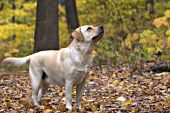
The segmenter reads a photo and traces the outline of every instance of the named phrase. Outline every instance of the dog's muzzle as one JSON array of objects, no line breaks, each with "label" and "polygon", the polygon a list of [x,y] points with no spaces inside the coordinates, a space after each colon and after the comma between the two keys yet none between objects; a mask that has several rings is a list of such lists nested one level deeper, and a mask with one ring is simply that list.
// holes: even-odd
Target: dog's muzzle
[{"label": "dog's muzzle", "polygon": [[98,29],[99,32],[97,36],[96,34],[96,36],[91,39],[94,40],[97,38],[101,38],[103,36],[104,32],[104,27],[102,26],[100,26],[98,27],[99,31]]}]

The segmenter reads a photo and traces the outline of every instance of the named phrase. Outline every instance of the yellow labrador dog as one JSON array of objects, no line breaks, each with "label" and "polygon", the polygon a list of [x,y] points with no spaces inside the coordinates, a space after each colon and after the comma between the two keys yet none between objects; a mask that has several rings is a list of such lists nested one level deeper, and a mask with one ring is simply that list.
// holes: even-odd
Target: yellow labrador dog
[{"label": "yellow labrador dog", "polygon": [[90,25],[86,25],[78,28],[72,33],[72,37],[74,38],[70,45],[66,48],[63,48],[58,51],[52,50],[43,51],[21,58],[11,57],[13,58],[7,58],[3,60],[4,65],[5,64],[10,64],[15,66],[19,66],[28,63],[29,65],[29,72],[31,80],[32,90],[32,97],[34,105],[39,106],[38,102],[41,98],[43,94],[47,89],[49,85],[49,83],[54,83],[60,86],[64,86],[65,88],[66,95],[65,96],[66,108],[70,110],[72,109],[71,98],[72,100],[72,88],[75,84],[76,88],[76,98],[77,106],[80,110],[81,108],[81,100],[85,82],[87,77],[88,70],[92,63],[92,55],[91,55],[94,44],[102,37],[104,33],[104,29],[103,26],[94,27]]}]

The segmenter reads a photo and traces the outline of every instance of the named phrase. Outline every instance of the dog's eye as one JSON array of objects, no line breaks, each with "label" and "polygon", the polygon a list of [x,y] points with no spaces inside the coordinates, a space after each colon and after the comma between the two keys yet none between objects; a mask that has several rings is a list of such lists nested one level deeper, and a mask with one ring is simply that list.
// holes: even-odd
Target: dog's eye
[{"label": "dog's eye", "polygon": [[92,27],[88,27],[87,30],[87,31],[91,31],[92,29]]}]

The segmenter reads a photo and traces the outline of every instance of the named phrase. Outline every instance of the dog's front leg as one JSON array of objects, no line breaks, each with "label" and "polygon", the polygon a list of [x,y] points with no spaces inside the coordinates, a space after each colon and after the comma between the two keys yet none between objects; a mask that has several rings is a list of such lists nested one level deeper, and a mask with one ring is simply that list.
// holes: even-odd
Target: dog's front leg
[{"label": "dog's front leg", "polygon": [[83,82],[79,83],[81,84],[76,85],[76,98],[77,106],[80,110],[81,108],[81,104],[82,96],[84,89],[86,78],[84,78]]},{"label": "dog's front leg", "polygon": [[65,97],[66,107],[68,110],[72,110],[72,103],[71,105],[72,101],[72,90],[73,84],[73,80],[66,80],[65,89],[66,92]]}]

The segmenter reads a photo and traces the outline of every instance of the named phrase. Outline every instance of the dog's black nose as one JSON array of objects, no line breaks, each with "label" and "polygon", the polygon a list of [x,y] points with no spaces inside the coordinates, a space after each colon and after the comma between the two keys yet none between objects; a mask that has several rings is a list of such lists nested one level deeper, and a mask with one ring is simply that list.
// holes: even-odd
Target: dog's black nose
[{"label": "dog's black nose", "polygon": [[104,27],[103,26],[99,26],[99,28],[103,31],[104,31]]}]

